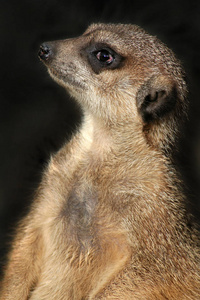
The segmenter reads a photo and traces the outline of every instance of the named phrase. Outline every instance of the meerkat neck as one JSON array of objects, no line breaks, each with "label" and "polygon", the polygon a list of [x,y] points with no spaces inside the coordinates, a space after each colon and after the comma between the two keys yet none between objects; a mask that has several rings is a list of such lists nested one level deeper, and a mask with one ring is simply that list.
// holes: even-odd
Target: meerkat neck
[{"label": "meerkat neck", "polygon": [[99,118],[95,117],[87,112],[84,112],[83,120],[81,128],[82,135],[85,140],[86,138],[88,150],[89,149],[93,148],[93,150],[101,150],[101,152],[108,152],[111,147],[113,144],[113,140],[109,129]]},{"label": "meerkat neck", "polygon": [[140,162],[144,160],[144,156],[146,162],[151,161],[153,157],[159,161],[158,157],[164,162],[163,156],[160,150],[149,145],[144,133],[143,134],[142,126],[139,122],[129,122],[128,124],[112,123],[107,124],[100,119],[86,112],[84,114],[82,127],[81,128],[82,136],[85,142],[85,150],[94,153],[97,160],[99,154],[101,159],[105,155],[106,157],[109,152],[115,153],[115,156],[122,160],[132,163],[137,161]]}]

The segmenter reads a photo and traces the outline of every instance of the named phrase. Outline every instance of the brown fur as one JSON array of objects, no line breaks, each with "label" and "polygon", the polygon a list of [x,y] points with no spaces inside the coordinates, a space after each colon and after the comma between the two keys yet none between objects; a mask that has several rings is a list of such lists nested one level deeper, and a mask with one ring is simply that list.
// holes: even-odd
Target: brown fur
[{"label": "brown fur", "polygon": [[[51,76],[68,90],[81,106],[84,114],[82,125],[69,143],[53,156],[45,172],[30,213],[22,222],[17,233],[5,272],[0,299],[62,300],[101,299],[177,299],[200,299],[200,273],[198,240],[196,231],[189,223],[189,218],[185,208],[185,199],[178,176],[170,160],[171,151],[175,146],[181,123],[187,113],[186,87],[180,65],[171,51],[156,38],[149,35],[137,26],[130,25],[94,24],[80,37],[73,39],[48,43],[48,58],[42,46],[40,56],[47,66]],[[98,60],[97,52],[102,50],[111,51],[114,61],[110,65]]]}]

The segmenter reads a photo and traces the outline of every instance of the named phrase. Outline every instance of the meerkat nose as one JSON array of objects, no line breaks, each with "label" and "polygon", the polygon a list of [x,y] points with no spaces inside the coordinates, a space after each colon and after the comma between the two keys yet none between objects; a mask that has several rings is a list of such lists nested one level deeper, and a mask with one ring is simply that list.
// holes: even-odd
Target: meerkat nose
[{"label": "meerkat nose", "polygon": [[52,56],[53,52],[52,54],[52,50],[50,46],[51,45],[46,44],[48,43],[43,43],[40,47],[38,54],[39,58],[44,61],[45,61],[49,60]]}]

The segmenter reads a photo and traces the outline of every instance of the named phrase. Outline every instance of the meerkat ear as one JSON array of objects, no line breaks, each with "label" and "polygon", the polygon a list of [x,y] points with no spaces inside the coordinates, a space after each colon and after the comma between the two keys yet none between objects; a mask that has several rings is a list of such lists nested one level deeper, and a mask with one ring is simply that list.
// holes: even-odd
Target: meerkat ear
[{"label": "meerkat ear", "polygon": [[148,122],[159,119],[171,111],[174,107],[176,103],[177,96],[177,92],[175,84],[167,78],[163,76],[159,77],[153,77],[146,81],[140,88],[138,92],[136,97],[137,105],[139,111],[143,118],[144,122]]}]

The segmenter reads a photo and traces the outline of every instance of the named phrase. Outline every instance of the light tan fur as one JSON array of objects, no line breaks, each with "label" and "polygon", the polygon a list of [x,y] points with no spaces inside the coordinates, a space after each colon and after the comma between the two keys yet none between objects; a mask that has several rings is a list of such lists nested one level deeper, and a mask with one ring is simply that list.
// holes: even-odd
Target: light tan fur
[{"label": "light tan fur", "polygon": [[[198,240],[196,230],[190,223],[190,217],[185,208],[185,198],[178,175],[172,164],[171,153],[176,144],[181,124],[187,112],[186,87],[181,67],[171,51],[156,38],[151,36],[138,27],[133,25],[93,24],[78,38],[48,43],[48,58],[43,47],[39,55],[47,66],[52,77],[60,84],[65,87],[78,102],[83,110],[83,120],[80,129],[62,149],[52,157],[45,172],[30,212],[20,225],[13,243],[1,288],[0,300],[37,300],[130,299],[170,299],[175,300],[200,299],[200,273]],[[114,62],[109,65],[99,60],[99,52],[106,51],[114,50]]]}]

